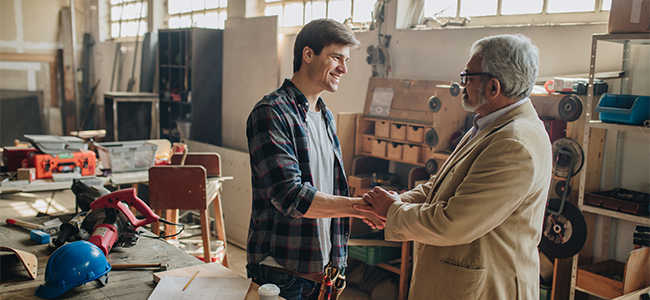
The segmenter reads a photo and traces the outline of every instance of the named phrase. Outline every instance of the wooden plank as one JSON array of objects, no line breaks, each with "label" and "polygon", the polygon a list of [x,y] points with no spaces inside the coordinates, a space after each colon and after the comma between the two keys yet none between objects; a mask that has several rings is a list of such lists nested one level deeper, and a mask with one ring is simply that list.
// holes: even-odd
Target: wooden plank
[{"label": "wooden plank", "polygon": [[36,54],[14,53],[0,53],[0,61],[10,61],[33,62],[37,62],[56,63],[56,55],[40,54]]},{"label": "wooden plank", "polygon": [[570,288],[571,282],[571,271],[573,258],[559,259],[555,259],[555,270],[553,276],[553,284],[552,295],[551,300],[565,300],[569,299]]},{"label": "wooden plank", "polygon": [[337,134],[341,147],[343,164],[345,168],[346,172],[346,176],[350,177],[352,168],[352,162],[354,158],[355,154],[355,143],[356,131],[357,113],[339,113],[337,116]]},{"label": "wooden plank", "polygon": [[63,7],[60,12],[61,28],[61,35],[63,47],[63,79],[64,96],[63,109],[65,117],[65,125],[64,132],[66,136],[69,131],[77,130],[76,123],[76,82],[75,53],[73,16],[70,7]]},{"label": "wooden plank", "polygon": [[650,248],[644,246],[643,248],[637,249],[631,252],[626,261],[623,282],[623,294],[629,293],[644,287],[650,286]]}]

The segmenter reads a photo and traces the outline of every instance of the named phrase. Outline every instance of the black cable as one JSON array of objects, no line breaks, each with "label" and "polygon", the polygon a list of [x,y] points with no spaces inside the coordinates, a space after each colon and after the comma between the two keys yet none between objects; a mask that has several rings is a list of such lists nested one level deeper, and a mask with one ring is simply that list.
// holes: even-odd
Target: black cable
[{"label": "black cable", "polygon": [[170,225],[182,226],[181,227],[181,229],[176,233],[172,235],[164,236],[155,236],[142,235],[140,236],[150,238],[157,239],[164,239],[174,237],[180,234],[184,231],[185,227],[185,224],[181,223],[173,223],[164,219],[159,219],[158,221],[165,224]]}]

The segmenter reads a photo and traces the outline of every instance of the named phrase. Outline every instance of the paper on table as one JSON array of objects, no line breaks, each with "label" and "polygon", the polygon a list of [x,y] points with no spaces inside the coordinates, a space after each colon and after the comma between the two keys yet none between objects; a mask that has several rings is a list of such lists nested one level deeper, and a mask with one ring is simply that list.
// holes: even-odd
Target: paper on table
[{"label": "paper on table", "polygon": [[153,292],[148,299],[151,300],[179,300],[183,299],[202,300],[243,300],[245,297],[251,283],[251,279],[241,278],[196,277],[188,287],[183,292],[182,290],[191,277],[171,277],[167,276],[161,278]]}]

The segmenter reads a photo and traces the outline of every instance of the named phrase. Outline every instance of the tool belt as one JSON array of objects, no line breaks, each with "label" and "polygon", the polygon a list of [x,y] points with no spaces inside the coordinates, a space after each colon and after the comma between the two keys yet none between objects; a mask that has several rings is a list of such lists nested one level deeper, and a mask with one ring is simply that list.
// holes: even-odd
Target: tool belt
[{"label": "tool belt", "polygon": [[345,268],[340,269],[331,266],[331,263],[329,263],[322,274],[308,274],[298,273],[287,269],[268,266],[266,266],[277,271],[315,282],[320,283],[320,288],[317,300],[337,300],[346,287],[346,278],[344,274]]}]

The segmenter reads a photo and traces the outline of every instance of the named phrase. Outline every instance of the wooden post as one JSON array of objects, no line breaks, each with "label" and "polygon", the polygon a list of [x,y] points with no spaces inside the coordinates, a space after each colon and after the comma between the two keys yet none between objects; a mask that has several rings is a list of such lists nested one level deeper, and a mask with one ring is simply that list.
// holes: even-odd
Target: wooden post
[{"label": "wooden post", "polygon": [[76,121],[76,85],[75,74],[76,70],[75,65],[75,47],[73,15],[70,7],[63,7],[60,12],[62,44],[63,44],[63,74],[62,78],[64,91],[64,98],[62,110],[63,110],[65,118],[64,125],[64,135],[67,135],[70,131],[77,130]]}]

